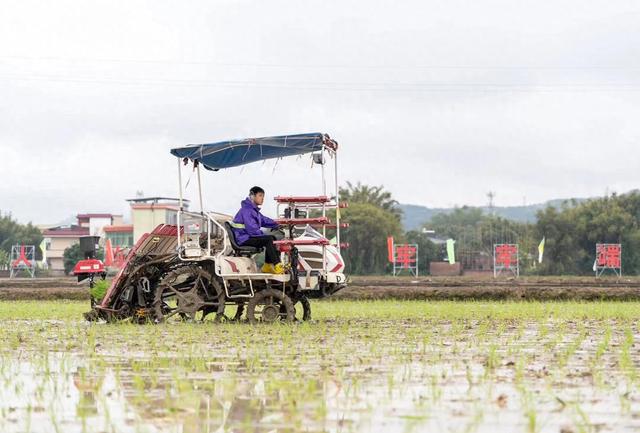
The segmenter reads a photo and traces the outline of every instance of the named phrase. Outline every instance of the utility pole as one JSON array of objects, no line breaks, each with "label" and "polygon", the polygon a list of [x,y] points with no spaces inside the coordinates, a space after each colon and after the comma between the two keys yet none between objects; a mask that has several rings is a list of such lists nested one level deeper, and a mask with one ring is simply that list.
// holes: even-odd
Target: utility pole
[{"label": "utility pole", "polygon": [[[490,215],[493,216],[495,215],[494,210],[494,202],[495,194],[492,190],[487,193],[488,201],[488,206]],[[493,249],[493,244],[494,246],[495,242],[493,234],[493,218],[491,218],[489,227],[490,231],[490,235],[491,249]]]},{"label": "utility pole", "polygon": [[488,200],[488,206],[489,210],[492,215],[494,214],[494,202],[495,194],[493,191],[489,191],[487,194]]}]

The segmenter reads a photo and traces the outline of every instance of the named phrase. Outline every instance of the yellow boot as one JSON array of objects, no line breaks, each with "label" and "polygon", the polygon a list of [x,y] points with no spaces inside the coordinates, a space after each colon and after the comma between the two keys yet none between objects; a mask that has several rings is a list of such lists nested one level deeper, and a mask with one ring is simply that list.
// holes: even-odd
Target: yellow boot
[{"label": "yellow boot", "polygon": [[273,273],[276,274],[284,274],[285,272],[285,268],[282,263],[279,263],[273,266]]},{"label": "yellow boot", "polygon": [[275,273],[273,265],[269,263],[264,263],[261,269],[261,272],[264,273]]}]

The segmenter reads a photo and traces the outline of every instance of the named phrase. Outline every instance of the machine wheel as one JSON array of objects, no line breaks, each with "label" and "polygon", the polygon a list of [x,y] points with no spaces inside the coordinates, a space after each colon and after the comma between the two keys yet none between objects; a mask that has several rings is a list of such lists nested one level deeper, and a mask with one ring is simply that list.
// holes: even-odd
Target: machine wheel
[{"label": "machine wheel", "polygon": [[[304,295],[298,292],[292,296],[292,302],[294,306],[294,321],[307,321],[311,319],[311,307],[308,298]],[[281,313],[284,312],[284,305],[281,308]],[[299,308],[301,308],[301,312],[300,313]]]},{"label": "machine wheel", "polygon": [[294,307],[299,303],[300,303],[303,311],[302,317],[302,321],[306,321],[311,320],[311,307],[310,303],[308,299],[305,295],[299,294],[294,299]]},{"label": "machine wheel", "polygon": [[[203,318],[209,312],[224,313],[224,292],[218,290],[211,275],[203,269],[196,265],[179,267],[165,275],[156,288],[153,305],[155,322],[157,323],[179,318],[183,320],[196,320],[197,313],[201,312]],[[211,293],[212,299],[206,295],[214,289],[217,293]]]},{"label": "machine wheel", "polygon": [[243,315],[245,311],[245,306],[247,305],[243,302],[236,303],[237,307],[237,308],[236,312],[234,316],[231,320],[236,322],[241,321]]},{"label": "machine wheel", "polygon": [[226,295],[220,282],[214,277],[212,280],[212,286],[215,290],[217,295],[218,305],[207,306],[203,309],[203,313],[200,321],[204,321],[206,316],[210,314],[215,314],[215,322],[221,322],[225,320],[224,310],[226,302]]},{"label": "machine wheel", "polygon": [[280,320],[290,322],[294,320],[295,316],[295,312],[292,300],[282,292],[274,289],[266,289],[259,292],[249,301],[247,309],[247,315],[249,322],[253,324],[260,323],[272,323]]},{"label": "machine wheel", "polygon": [[245,302],[241,301],[234,304],[237,306],[236,311],[233,317],[230,317],[223,313],[216,314],[215,322],[238,322],[242,321],[242,317],[245,311],[245,306],[246,306]]}]

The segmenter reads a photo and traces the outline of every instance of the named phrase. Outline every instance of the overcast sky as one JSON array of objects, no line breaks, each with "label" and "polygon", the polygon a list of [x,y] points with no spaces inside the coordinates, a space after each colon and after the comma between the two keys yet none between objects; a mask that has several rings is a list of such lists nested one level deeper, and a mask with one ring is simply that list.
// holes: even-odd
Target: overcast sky
[{"label": "overcast sky", "polygon": [[[319,131],[328,133],[340,142],[340,179],[385,185],[400,202],[432,206],[485,205],[488,190],[496,193],[495,205],[518,205],[565,197],[602,195],[606,190],[622,192],[638,187],[640,155],[640,1],[483,1],[479,0],[353,1],[135,1],[54,1],[0,0],[0,208],[23,222],[55,223],[79,212],[107,211],[128,214],[126,201],[140,189],[147,195],[177,195],[176,161],[169,153],[170,147],[235,138]],[[232,213],[251,185],[262,185],[269,194],[317,193],[320,185],[318,171],[311,171],[308,158],[291,159],[205,174],[206,208]],[[191,182],[186,195],[193,196],[195,182]]]}]

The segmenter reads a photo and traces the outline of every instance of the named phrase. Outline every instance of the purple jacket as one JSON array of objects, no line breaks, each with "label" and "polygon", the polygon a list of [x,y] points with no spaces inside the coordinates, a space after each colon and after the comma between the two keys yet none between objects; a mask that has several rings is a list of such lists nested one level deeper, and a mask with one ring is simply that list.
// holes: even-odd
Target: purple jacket
[{"label": "purple jacket", "polygon": [[264,235],[260,228],[276,228],[279,226],[276,222],[260,213],[260,209],[248,198],[247,198],[241,202],[241,207],[235,216],[232,223],[233,231],[235,235],[236,241],[239,245],[243,244],[251,237]]}]

